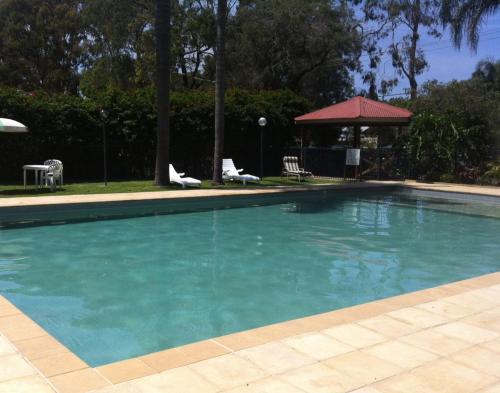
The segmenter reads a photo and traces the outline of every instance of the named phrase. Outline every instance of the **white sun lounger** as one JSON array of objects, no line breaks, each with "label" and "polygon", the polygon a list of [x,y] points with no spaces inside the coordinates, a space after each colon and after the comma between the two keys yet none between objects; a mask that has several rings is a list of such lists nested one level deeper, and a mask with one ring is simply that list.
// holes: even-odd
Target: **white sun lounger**
[{"label": "white sun lounger", "polygon": [[175,183],[180,185],[184,188],[186,188],[186,186],[197,187],[201,186],[201,181],[190,177],[182,177],[186,174],[184,173],[178,173],[175,169],[172,164],[169,164],[169,169],[170,181],[171,183]]},{"label": "white sun lounger", "polygon": [[259,177],[248,174],[240,174],[244,169],[236,169],[236,168],[232,159],[223,159],[223,179],[225,180],[238,181],[242,181],[245,186],[247,181],[254,181],[256,182],[261,181]]}]

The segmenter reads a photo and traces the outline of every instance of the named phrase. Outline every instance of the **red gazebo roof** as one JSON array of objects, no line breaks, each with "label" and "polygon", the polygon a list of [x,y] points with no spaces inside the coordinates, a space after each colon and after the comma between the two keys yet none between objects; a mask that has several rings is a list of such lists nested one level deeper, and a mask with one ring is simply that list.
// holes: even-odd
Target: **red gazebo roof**
[{"label": "red gazebo roof", "polygon": [[348,100],[295,118],[296,124],[313,124],[326,123],[348,125],[364,125],[368,126],[373,125],[407,125],[410,121],[413,113],[407,110],[384,103],[358,96]]}]

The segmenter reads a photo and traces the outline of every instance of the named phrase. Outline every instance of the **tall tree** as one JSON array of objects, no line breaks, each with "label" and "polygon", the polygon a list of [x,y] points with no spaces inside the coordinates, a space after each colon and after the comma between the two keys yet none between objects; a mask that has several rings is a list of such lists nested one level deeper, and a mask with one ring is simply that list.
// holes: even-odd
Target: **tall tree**
[{"label": "tall tree", "polygon": [[78,71],[84,55],[82,48],[82,43],[85,37],[83,31],[80,10],[80,2],[76,0],[1,0],[0,5],[0,74],[0,83],[27,91],[34,90],[40,90],[48,92],[58,92],[77,93],[79,78]]},{"label": "tall tree", "polygon": [[256,89],[268,89],[287,88],[313,99],[319,105],[342,99],[353,93],[350,71],[357,69],[361,43],[361,38],[355,27],[354,15],[351,9],[342,3],[329,0],[241,0],[228,28],[229,39],[228,44],[228,80],[233,85]]},{"label": "tall tree", "polygon": [[170,63],[171,29],[171,0],[156,0],[156,80],[157,102],[158,121],[157,126],[157,142],[156,159],[155,184],[161,186],[167,186],[170,182],[169,172],[170,154],[170,123],[169,119],[170,111]]},{"label": "tall tree", "polygon": [[[154,57],[154,2],[150,0],[121,0],[117,2],[113,0],[82,0],[82,12],[85,28],[87,60],[82,73],[81,89],[86,96],[96,91],[114,88],[126,90],[143,85],[143,79],[140,75],[141,67],[145,56]],[[146,78],[147,85],[153,83],[152,78]]]},{"label": "tall tree", "polygon": [[436,0],[365,0],[365,13],[370,20],[380,23],[389,21],[393,37],[393,41],[387,50],[391,56],[393,66],[399,75],[406,78],[410,85],[410,95],[413,100],[417,97],[418,89],[417,76],[423,73],[428,66],[423,49],[419,45],[424,28],[428,35],[438,38],[442,35],[438,30],[439,23],[440,1]]},{"label": "tall tree", "polygon": [[466,35],[468,43],[471,49],[476,50],[479,40],[479,30],[481,25],[488,16],[496,12],[500,7],[500,0],[443,0],[442,5],[441,16],[444,24],[451,26],[452,37],[456,47],[460,47],[464,34]]},{"label": "tall tree", "polygon": [[215,127],[214,150],[213,177],[213,183],[220,184],[223,182],[222,177],[222,165],[224,141],[225,89],[226,85],[225,64],[226,27],[227,21],[227,0],[218,0],[217,5],[217,21],[216,58],[216,75],[215,98]]}]

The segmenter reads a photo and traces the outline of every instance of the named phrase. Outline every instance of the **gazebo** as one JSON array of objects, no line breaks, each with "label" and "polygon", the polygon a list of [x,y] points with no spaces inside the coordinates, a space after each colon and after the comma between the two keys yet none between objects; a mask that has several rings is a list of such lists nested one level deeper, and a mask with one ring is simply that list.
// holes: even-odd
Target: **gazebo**
[{"label": "gazebo", "polygon": [[[354,127],[354,133],[353,148],[359,149],[361,146],[361,127],[391,126],[399,127],[399,130],[410,123],[413,113],[405,109],[363,97],[358,96],[340,103],[294,118],[297,125],[314,125],[329,124],[339,126],[350,126]],[[303,133],[302,132],[301,145],[301,151],[302,147]]]},{"label": "gazebo", "polygon": [[377,126],[397,126],[401,127],[409,124],[413,113],[405,109],[397,107],[363,97],[358,96],[343,102],[339,103],[295,118],[295,124],[300,125],[325,124],[332,124],[340,126],[354,126],[354,148],[360,148],[360,141],[361,127],[366,126],[370,127]]}]

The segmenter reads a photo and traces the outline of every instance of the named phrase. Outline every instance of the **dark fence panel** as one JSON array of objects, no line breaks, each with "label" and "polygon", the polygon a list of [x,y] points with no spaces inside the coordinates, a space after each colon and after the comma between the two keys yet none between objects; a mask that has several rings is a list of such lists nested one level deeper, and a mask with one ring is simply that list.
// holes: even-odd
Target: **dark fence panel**
[{"label": "dark fence panel", "polygon": [[[389,148],[381,149],[362,149],[361,154],[361,176],[365,179],[378,179],[385,180],[406,178],[409,173],[407,160],[394,150]],[[303,149],[303,160],[302,164],[306,170],[311,171],[314,175],[337,178],[349,177],[353,177],[353,167],[345,167],[346,152],[346,148],[334,148],[308,147]],[[287,154],[301,157],[301,151],[300,147],[286,149]]]}]

